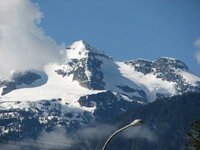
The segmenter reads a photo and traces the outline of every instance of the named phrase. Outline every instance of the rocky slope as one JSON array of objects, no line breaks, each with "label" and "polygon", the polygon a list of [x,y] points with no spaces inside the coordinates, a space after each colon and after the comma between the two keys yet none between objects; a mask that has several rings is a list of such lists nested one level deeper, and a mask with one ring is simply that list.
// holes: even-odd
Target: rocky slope
[{"label": "rocky slope", "polygon": [[58,125],[65,126],[68,131],[72,131],[80,127],[95,121],[103,123],[109,123],[120,115],[139,106],[147,104],[154,101],[158,98],[168,97],[190,92],[200,92],[200,78],[193,74],[189,69],[184,62],[173,58],[162,57],[154,61],[140,59],[121,62],[115,60],[108,56],[102,51],[94,47],[83,41],[78,41],[66,47],[66,60],[61,64],[48,64],[42,72],[31,70],[24,73],[14,73],[10,80],[4,80],[0,81],[0,137],[29,137],[40,132],[44,129],[51,128]]}]

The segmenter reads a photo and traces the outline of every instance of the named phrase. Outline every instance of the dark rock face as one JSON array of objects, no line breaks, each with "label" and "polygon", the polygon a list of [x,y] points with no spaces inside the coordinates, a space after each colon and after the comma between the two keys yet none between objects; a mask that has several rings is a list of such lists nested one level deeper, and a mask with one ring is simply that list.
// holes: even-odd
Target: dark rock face
[{"label": "dark rock face", "polygon": [[124,99],[121,95],[117,94],[118,95],[113,94],[111,91],[106,91],[106,92],[85,96],[80,97],[78,101],[79,102],[81,106],[89,107],[96,107],[96,108],[93,113],[94,116],[96,121],[105,123],[109,122],[113,120],[119,115],[131,109],[135,109],[137,107],[141,105],[142,104],[136,103],[138,102],[125,100]]},{"label": "dark rock face", "polygon": [[[66,72],[65,70],[61,69],[56,70],[56,71],[59,75],[66,76],[73,75],[73,80],[74,80],[78,81],[80,85],[89,89],[100,90],[104,90],[105,83],[103,81],[103,74],[101,71],[101,67],[102,61],[101,61],[96,57],[108,57],[102,54],[98,54],[93,52],[88,52],[88,58],[76,59],[72,59],[64,64],[71,67],[70,71]],[[90,77],[88,77],[87,72],[88,71],[89,71]]]},{"label": "dark rock face", "polygon": [[179,60],[171,58],[167,58],[163,57],[164,58],[160,58],[155,61],[151,61],[140,59],[139,59],[132,61],[128,61],[124,63],[130,65],[134,67],[136,71],[140,72],[146,75],[147,74],[152,73],[156,74],[158,78],[162,78],[164,80],[170,81],[174,81],[174,76],[175,70],[179,69],[188,70],[189,70],[185,63]]},{"label": "dark rock face", "polygon": [[143,102],[147,102],[147,97],[146,93],[142,90],[140,90],[134,89],[126,85],[126,86],[117,85],[118,88],[127,93],[135,93],[135,92],[140,95],[140,97],[136,96],[138,97],[134,96],[136,97],[130,97],[131,99],[135,99],[139,100]]},{"label": "dark rock face", "polygon": [[[94,53],[90,53],[87,55],[89,55],[87,63],[88,67],[88,69],[91,73],[91,76],[89,84],[92,89],[101,90],[103,90],[105,85],[105,83],[103,81],[103,73],[101,71],[101,67],[102,61],[100,61],[100,60],[96,58],[96,56],[100,56]],[[104,57],[103,54],[102,57]]]},{"label": "dark rock face", "polygon": [[136,90],[132,88],[131,88],[128,86],[118,86],[120,85],[116,86],[121,89],[125,92],[131,93],[132,92],[136,92]]},{"label": "dark rock face", "polygon": [[128,61],[124,63],[127,64],[133,67],[134,67],[135,70],[144,74],[144,75],[152,73],[152,74],[156,75],[156,77],[166,81],[173,82],[175,82],[177,90],[181,93],[184,93],[190,91],[200,91],[200,86],[194,86],[189,84],[177,71],[179,69],[189,71],[189,70],[186,64],[183,62],[179,60],[172,58],[168,58],[162,57],[164,58],[160,58],[155,61],[152,62],[150,61],[140,59],[132,61]]},{"label": "dark rock face", "polygon": [[141,59],[138,59],[133,61],[128,61],[124,63],[132,66],[134,66],[135,70],[142,73],[146,75],[147,74],[151,73],[152,71],[152,64],[154,64],[150,61]]},{"label": "dark rock face", "polygon": [[[181,69],[188,70],[188,69],[187,65],[183,62],[177,59],[171,58],[162,57],[153,62],[154,64],[153,66],[156,68],[163,68],[159,70],[163,70],[164,69],[162,65],[166,66],[164,67],[172,68],[172,67],[176,69]],[[157,66],[159,67],[156,67]]]},{"label": "dark rock face", "polygon": [[163,80],[176,82],[177,79],[182,77],[180,75],[176,74],[176,70],[179,69],[189,70],[188,69],[188,68],[184,63],[180,61],[175,59],[161,58],[157,60],[153,62],[153,63],[152,67],[156,69],[156,73],[158,73],[157,77],[160,78],[164,79]]},{"label": "dark rock face", "polygon": [[[3,90],[1,94],[2,95],[4,95],[18,88],[29,87],[34,87],[34,85],[32,85],[35,81],[40,79],[42,78],[40,74],[34,72],[28,71],[24,73],[18,73],[14,75],[13,76],[11,80],[12,81],[0,81],[0,87],[3,86],[4,86]],[[40,83],[40,85],[45,83],[46,82],[48,77],[47,76],[46,74],[45,77],[46,75],[46,79],[42,79],[44,80]],[[35,86],[40,86],[38,85],[37,85]]]}]

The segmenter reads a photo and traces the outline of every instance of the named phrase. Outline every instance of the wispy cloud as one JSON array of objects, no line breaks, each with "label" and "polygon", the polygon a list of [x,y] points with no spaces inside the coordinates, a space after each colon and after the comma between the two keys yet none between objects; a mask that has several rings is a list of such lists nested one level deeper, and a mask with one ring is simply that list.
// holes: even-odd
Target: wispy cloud
[{"label": "wispy cloud", "polygon": [[[98,150],[101,149],[104,144],[106,140],[113,132],[117,130],[117,128],[118,127],[105,124],[97,124],[99,125],[95,125],[88,127],[87,126],[79,129],[70,134],[66,131],[64,127],[57,127],[52,130],[53,131],[48,132],[44,131],[39,135],[37,139],[24,139],[23,141],[15,142],[9,142],[5,144],[0,144],[1,149],[12,150],[30,150],[35,148],[40,150],[44,150],[69,149],[94,150]],[[135,127],[127,130],[122,133],[122,137],[132,139],[138,139],[136,138],[144,139],[150,142],[154,142],[157,140],[157,136],[150,129],[146,127]]]},{"label": "wispy cloud", "polygon": [[200,64],[200,39],[198,39],[197,41],[196,39],[195,45],[197,49],[197,51],[195,55],[195,59],[196,58],[198,63]]},{"label": "wispy cloud", "polygon": [[148,140],[150,142],[155,142],[157,139],[157,137],[151,129],[147,127],[143,126],[140,126],[136,127],[127,129],[124,133],[123,132],[124,137],[129,138],[134,138],[132,139],[136,138],[139,138]]},{"label": "wispy cloud", "polygon": [[37,139],[25,139],[21,141],[9,141],[8,143],[0,144],[0,146],[2,149],[9,150],[30,150],[34,149],[41,150],[54,150],[67,149],[72,146],[72,144],[75,142],[66,134],[66,130],[65,129],[61,127],[56,127],[58,128],[54,128],[54,130],[50,132],[43,131],[38,137]]},{"label": "wispy cloud", "polygon": [[116,130],[116,127],[114,126],[109,125],[105,124],[98,124],[91,127],[87,127],[80,129],[76,132],[75,133],[73,137],[73,141],[75,141],[76,146],[78,149],[85,150],[97,150],[101,149],[104,143],[108,137],[109,137],[112,132]]},{"label": "wispy cloud", "polygon": [[45,34],[44,30],[40,26],[41,20],[44,16],[40,9],[38,5],[34,3],[30,0],[1,0],[0,3],[0,52],[0,75],[3,76],[9,75],[12,70],[23,71],[31,69],[42,69],[45,64],[49,62],[54,62],[60,60],[60,48],[52,38]]},{"label": "wispy cloud", "polygon": [[67,149],[74,148],[84,150],[99,150],[102,146],[102,139],[104,143],[104,139],[115,129],[111,126],[107,125],[97,125],[99,126],[89,127],[85,127],[80,129],[76,131],[71,134],[67,133],[67,132],[64,127],[57,127],[52,130],[52,131],[48,132],[44,131],[39,135],[37,139],[25,139],[21,141],[9,141],[8,143],[0,144],[1,149],[12,150],[30,150],[34,149],[43,150],[54,150]]}]

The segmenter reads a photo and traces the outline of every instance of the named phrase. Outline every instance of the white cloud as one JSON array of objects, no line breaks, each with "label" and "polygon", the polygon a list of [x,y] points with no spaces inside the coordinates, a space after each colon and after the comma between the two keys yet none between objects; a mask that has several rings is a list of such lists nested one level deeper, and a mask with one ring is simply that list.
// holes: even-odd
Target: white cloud
[{"label": "white cloud", "polygon": [[148,140],[150,142],[155,142],[157,139],[157,137],[152,130],[151,130],[147,127],[143,126],[139,126],[137,127],[133,127],[128,129],[123,133],[124,137],[129,138],[139,138]]},{"label": "white cloud", "polygon": [[40,137],[38,138],[36,142],[38,147],[39,147],[39,149],[47,150],[56,149],[66,149],[70,147],[73,143],[72,139],[71,138],[67,136],[66,131],[64,128],[58,127],[56,128],[51,132],[45,132],[45,131],[41,133]]},{"label": "white cloud", "polygon": [[76,132],[75,133],[73,137],[73,140],[76,145],[77,149],[86,150],[97,150],[101,149],[103,145],[106,140],[111,134],[112,133],[116,130],[116,128],[115,126],[111,126],[106,124],[97,124],[97,125],[89,127],[82,128],[80,129]]},{"label": "white cloud", "polygon": [[[105,142],[113,132],[117,130],[116,126],[112,126],[105,124],[97,124],[99,125],[90,126],[86,126],[77,130],[72,133],[71,134],[66,131],[64,127],[58,127],[58,126],[51,131],[50,132],[42,131],[40,135],[39,135],[37,139],[25,139],[21,141],[16,142],[12,141],[9,142],[4,144],[0,143],[0,147],[3,149],[10,150],[21,150],[25,149],[28,150],[37,149],[44,150],[69,149],[71,148],[85,150],[100,150]],[[140,127],[132,127],[122,132],[122,137],[130,139],[144,139],[150,142],[156,142],[157,140],[157,136],[148,128],[144,126]]]},{"label": "white cloud", "polygon": [[195,43],[196,48],[197,46],[197,51],[195,55],[196,58],[199,64],[200,64],[200,39],[198,39]]},{"label": "white cloud", "polygon": [[54,131],[48,132],[44,131],[39,135],[38,139],[25,139],[21,141],[10,141],[7,143],[1,143],[0,146],[2,149],[9,150],[30,150],[34,149],[43,150],[53,150],[68,149],[74,143],[71,138],[67,136],[66,131],[64,128],[58,127],[53,130]]},{"label": "white cloud", "polygon": [[23,71],[31,69],[42,69],[45,64],[49,62],[54,62],[60,59],[60,48],[53,39],[45,34],[43,30],[39,25],[43,15],[38,6],[30,0],[1,0],[0,3],[0,63],[0,75],[5,76],[9,75],[11,70]]},{"label": "white cloud", "polygon": [[0,143],[0,147],[3,149],[10,150],[25,150],[23,149],[30,150],[34,149],[45,150],[54,150],[67,149],[74,148],[84,150],[98,150],[103,147],[102,146],[106,139],[116,128],[113,127],[105,124],[99,124],[101,125],[91,127],[87,127],[78,129],[78,130],[71,134],[66,131],[64,127],[58,127],[58,126],[51,131],[50,132],[44,131],[41,132],[37,139],[33,139],[29,138],[28,139],[24,139],[21,141],[10,141],[7,143]]}]

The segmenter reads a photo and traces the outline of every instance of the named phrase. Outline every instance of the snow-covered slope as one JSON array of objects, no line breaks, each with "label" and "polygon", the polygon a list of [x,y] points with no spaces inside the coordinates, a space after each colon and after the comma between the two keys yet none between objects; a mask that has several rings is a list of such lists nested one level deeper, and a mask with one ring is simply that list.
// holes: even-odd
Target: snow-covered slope
[{"label": "snow-covered slope", "polygon": [[[80,86],[78,82],[72,80],[72,76],[67,77],[63,77],[59,75],[54,71],[61,65],[54,64],[50,64],[45,67],[45,72],[48,76],[47,82],[44,84],[39,86],[26,88],[22,88],[14,90],[6,94],[1,96],[0,99],[2,101],[32,101],[45,100],[60,99],[63,104],[68,103],[75,107],[78,106],[76,102],[79,98],[79,97],[84,95],[97,93],[100,91],[94,90],[90,90],[81,86]],[[1,91],[3,88],[2,86]]]},{"label": "snow-covered slope", "polygon": [[120,72],[126,77],[140,86],[143,87],[144,90],[147,95],[147,97],[148,101],[152,102],[153,101],[157,98],[158,94],[168,96],[174,95],[178,94],[178,93],[175,87],[175,83],[171,82],[165,81],[156,77],[155,75],[151,74],[144,75],[143,73],[139,72],[138,72],[130,66],[126,64],[123,62],[119,62],[117,63],[120,67]]},{"label": "snow-covered slope", "polygon": [[[177,59],[164,57],[151,61],[140,59],[122,62],[116,61],[97,48],[83,41],[78,41],[66,47],[66,60],[61,64],[49,64],[45,66],[44,72],[32,70],[22,73],[14,73],[10,79],[0,81],[0,137],[11,133],[21,137],[35,134],[42,130],[43,127],[47,128],[59,125],[67,126],[68,131],[93,121],[104,123],[111,121],[121,114],[129,110],[156,100],[156,98],[167,97],[189,92],[200,92],[200,78],[192,73],[184,63]],[[35,128],[29,126],[30,122],[33,123]],[[40,130],[35,132],[35,129]]]},{"label": "snow-covered slope", "polygon": [[162,57],[154,61],[150,61],[142,59],[133,60],[131,61],[127,61],[123,63],[119,62],[118,64],[122,67],[120,69],[123,74],[128,78],[141,85],[147,88],[149,92],[148,98],[151,102],[160,96],[171,96],[188,92],[195,92],[200,91],[200,78],[192,73],[189,69],[184,62],[181,61],[174,58]]},{"label": "snow-covered slope", "polygon": [[[147,60],[139,59],[131,61],[122,62],[114,61],[111,57],[106,56],[104,52],[89,44],[83,41],[77,41],[70,45],[66,49],[66,61],[61,64],[49,64],[45,67],[45,71],[43,74],[32,71],[32,75],[22,74],[17,78],[15,77],[12,82],[7,81],[1,82],[1,86],[0,91],[2,94],[0,98],[3,101],[35,101],[39,100],[62,99],[63,104],[67,103],[78,107],[77,100],[82,96],[89,95],[105,91],[110,91],[114,93],[120,94],[132,100],[140,102],[153,102],[156,98],[170,96],[192,91],[200,91],[200,78],[191,73],[191,72],[185,64],[177,59],[164,57],[158,59],[152,62]],[[29,80],[33,80],[33,82],[28,83]]]}]

